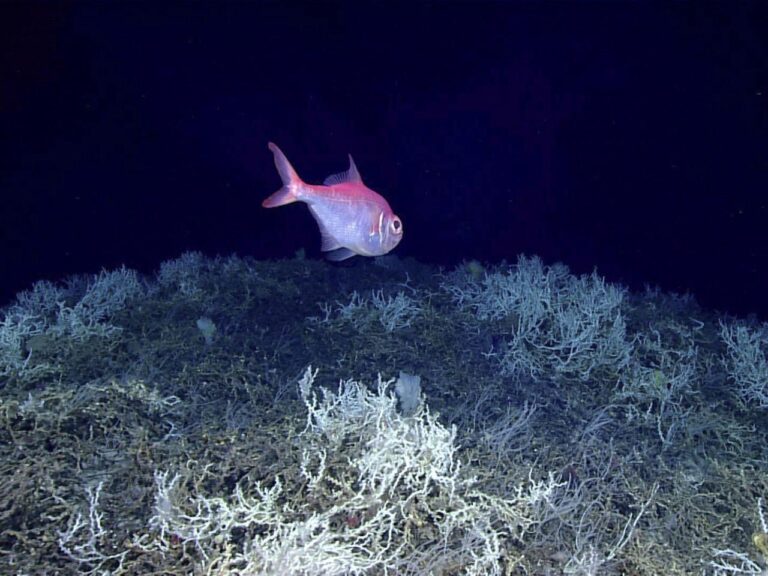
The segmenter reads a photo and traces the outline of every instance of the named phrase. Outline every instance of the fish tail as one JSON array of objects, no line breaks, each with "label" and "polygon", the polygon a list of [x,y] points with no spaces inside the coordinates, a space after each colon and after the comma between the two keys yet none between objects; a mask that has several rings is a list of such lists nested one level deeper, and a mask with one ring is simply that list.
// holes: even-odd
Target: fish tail
[{"label": "fish tail", "polygon": [[268,208],[280,206],[301,200],[299,194],[302,187],[303,183],[290,163],[278,146],[270,142],[268,145],[269,149],[273,152],[275,164],[283,183],[283,187],[262,202],[262,206]]}]

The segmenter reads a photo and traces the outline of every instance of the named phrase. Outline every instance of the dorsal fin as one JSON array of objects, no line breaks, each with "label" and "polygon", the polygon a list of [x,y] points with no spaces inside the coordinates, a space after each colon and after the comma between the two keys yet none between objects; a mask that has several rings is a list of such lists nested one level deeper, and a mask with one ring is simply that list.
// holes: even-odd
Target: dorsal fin
[{"label": "dorsal fin", "polygon": [[353,182],[362,184],[362,180],[352,157],[350,153],[349,157],[350,165],[348,170],[328,177],[324,181],[324,185],[331,186],[343,183],[348,183]]}]

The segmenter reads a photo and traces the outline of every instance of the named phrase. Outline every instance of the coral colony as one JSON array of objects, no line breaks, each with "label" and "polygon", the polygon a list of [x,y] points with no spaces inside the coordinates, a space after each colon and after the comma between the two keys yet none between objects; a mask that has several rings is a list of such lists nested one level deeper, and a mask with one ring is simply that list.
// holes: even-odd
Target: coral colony
[{"label": "coral colony", "polygon": [[188,252],[147,278],[124,268],[59,283],[39,282],[3,310],[0,325],[0,358],[3,473],[4,573],[331,574],[765,574],[767,546],[764,501],[768,481],[754,463],[764,456],[764,411],[768,403],[768,330],[765,325],[715,315],[698,307],[692,298],[650,290],[635,294],[596,275],[574,276],[564,266],[522,256],[515,264],[484,268],[475,263],[448,271],[394,259],[351,268],[324,269],[326,282],[316,282],[323,263],[301,259],[268,263],[235,257],[211,259]]}]

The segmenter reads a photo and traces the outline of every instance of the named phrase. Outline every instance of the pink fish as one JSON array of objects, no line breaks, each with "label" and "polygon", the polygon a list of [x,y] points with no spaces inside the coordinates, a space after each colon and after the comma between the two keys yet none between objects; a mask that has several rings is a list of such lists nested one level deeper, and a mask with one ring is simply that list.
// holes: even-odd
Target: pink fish
[{"label": "pink fish", "polygon": [[322,185],[310,185],[301,180],[281,150],[273,143],[269,143],[269,149],[273,152],[275,164],[283,182],[283,187],[262,202],[262,206],[269,208],[280,206],[294,202],[305,202],[321,230],[321,249],[330,260],[339,261],[356,255],[377,256],[390,252],[402,239],[403,227],[401,220],[393,212],[387,201],[379,194],[365,186],[350,154],[350,165],[347,171],[327,177]]}]

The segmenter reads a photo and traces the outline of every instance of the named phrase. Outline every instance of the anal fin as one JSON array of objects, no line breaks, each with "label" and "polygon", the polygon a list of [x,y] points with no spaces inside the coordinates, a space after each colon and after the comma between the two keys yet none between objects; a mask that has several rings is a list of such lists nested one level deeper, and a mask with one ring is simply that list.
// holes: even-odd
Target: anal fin
[{"label": "anal fin", "polygon": [[345,260],[357,255],[356,253],[349,249],[344,247],[341,247],[325,254],[326,258],[331,261],[336,261],[336,262]]}]

